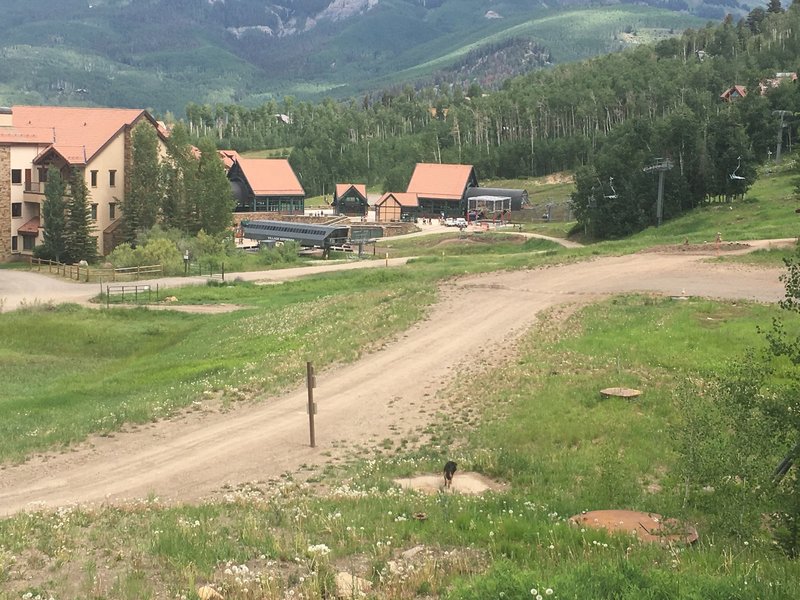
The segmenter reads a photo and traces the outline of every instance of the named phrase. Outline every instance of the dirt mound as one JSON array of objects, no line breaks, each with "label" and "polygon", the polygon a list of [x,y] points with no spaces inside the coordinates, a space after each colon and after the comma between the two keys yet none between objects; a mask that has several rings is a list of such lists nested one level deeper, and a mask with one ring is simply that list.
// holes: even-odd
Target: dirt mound
[{"label": "dirt mound", "polygon": [[[471,472],[457,472],[452,481],[450,492],[468,495],[479,495],[487,491],[502,491],[507,489],[507,485],[491,480],[477,473]],[[434,494],[443,490],[443,477],[440,473],[435,475],[421,475],[409,478],[399,478],[394,481],[404,489],[412,489],[430,494]]]},{"label": "dirt mound", "polygon": [[667,543],[674,542],[694,543],[698,538],[698,533],[693,527],[684,525],[673,519],[664,519],[660,514],[622,510],[597,510],[570,517],[570,521],[578,525],[598,529],[604,529],[610,532],[627,532],[643,541]]}]

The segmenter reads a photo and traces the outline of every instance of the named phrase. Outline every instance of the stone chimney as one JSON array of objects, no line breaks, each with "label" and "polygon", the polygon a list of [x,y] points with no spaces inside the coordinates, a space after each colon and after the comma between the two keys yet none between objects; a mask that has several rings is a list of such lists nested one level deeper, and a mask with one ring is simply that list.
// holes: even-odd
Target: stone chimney
[{"label": "stone chimney", "polygon": [[13,126],[13,114],[12,108],[8,107],[4,107],[0,106],[0,127],[9,127]]}]

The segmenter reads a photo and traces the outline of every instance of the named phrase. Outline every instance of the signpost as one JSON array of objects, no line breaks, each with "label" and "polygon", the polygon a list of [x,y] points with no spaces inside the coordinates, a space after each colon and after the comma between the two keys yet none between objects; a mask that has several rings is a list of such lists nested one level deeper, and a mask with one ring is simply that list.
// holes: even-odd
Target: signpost
[{"label": "signpost", "polygon": [[315,446],[315,429],[314,416],[316,412],[316,406],[313,395],[313,389],[316,385],[315,373],[313,365],[311,362],[307,362],[307,378],[308,400],[309,427],[310,435],[310,445],[313,449]]}]

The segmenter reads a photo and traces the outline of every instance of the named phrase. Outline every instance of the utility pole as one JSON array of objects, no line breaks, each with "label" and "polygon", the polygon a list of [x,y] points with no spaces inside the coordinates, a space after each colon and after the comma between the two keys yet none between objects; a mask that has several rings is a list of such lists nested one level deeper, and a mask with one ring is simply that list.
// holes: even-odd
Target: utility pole
[{"label": "utility pole", "polygon": [[786,126],[785,121],[785,117],[790,115],[793,113],[791,111],[781,110],[776,110],[771,113],[776,116],[780,116],[780,120],[777,137],[776,159],[775,160],[776,165],[780,163],[781,157],[782,142],[783,134],[783,130]]},{"label": "utility pole", "polygon": [[673,163],[669,158],[663,159],[658,157],[653,164],[643,169],[643,171],[648,173],[655,172],[659,173],[658,193],[657,200],[656,209],[657,227],[660,227],[662,223],[663,213],[663,200],[664,178],[665,172],[673,168]]}]

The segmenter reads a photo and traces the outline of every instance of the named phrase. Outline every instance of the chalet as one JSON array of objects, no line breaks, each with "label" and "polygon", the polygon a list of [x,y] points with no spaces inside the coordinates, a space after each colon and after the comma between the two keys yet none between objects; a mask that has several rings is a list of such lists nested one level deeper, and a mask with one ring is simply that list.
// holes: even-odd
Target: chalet
[{"label": "chalet", "polygon": [[468,189],[479,185],[473,166],[469,165],[417,163],[406,192],[417,195],[419,204],[418,213],[420,217],[461,216],[466,215],[467,205],[466,198]]},{"label": "chalet", "polygon": [[366,188],[365,184],[355,184],[346,183],[342,184],[336,184],[333,199],[332,205],[337,213],[349,216],[362,217],[367,214],[369,207]]},{"label": "chalet", "polygon": [[48,168],[52,166],[60,170],[65,179],[70,177],[73,169],[78,169],[84,176],[89,193],[90,210],[97,239],[97,251],[105,255],[115,246],[121,213],[120,206],[129,190],[130,183],[128,176],[132,162],[132,129],[141,122],[152,124],[163,141],[164,135],[156,121],[144,110],[132,109],[15,106],[11,108],[0,108],[0,260],[7,260],[16,255],[31,255],[35,247],[43,241],[42,207]]},{"label": "chalet", "polygon": [[784,82],[796,83],[798,78],[797,72],[777,72],[774,77],[762,80],[759,85],[760,95],[765,95],[771,90],[779,87]]},{"label": "chalet", "polygon": [[284,214],[304,214],[305,192],[287,159],[249,159],[239,157],[228,170],[228,178],[237,203],[235,209],[237,213],[250,212],[262,212]]},{"label": "chalet", "polygon": [[386,192],[376,203],[376,220],[380,222],[394,222],[408,220],[412,220],[417,216],[419,208],[419,203],[417,195],[412,193],[406,193]]},{"label": "chalet", "polygon": [[733,85],[722,93],[719,98],[724,102],[728,103],[733,102],[741,98],[746,97],[747,93],[746,88],[741,85]]}]

